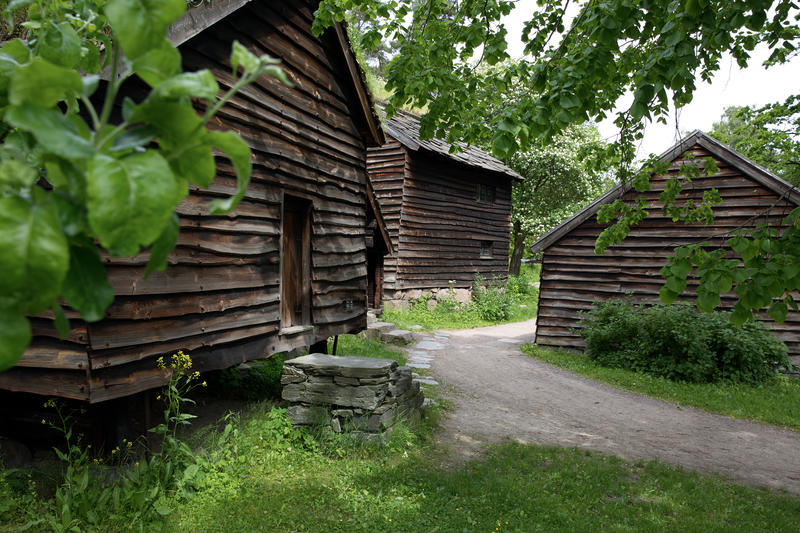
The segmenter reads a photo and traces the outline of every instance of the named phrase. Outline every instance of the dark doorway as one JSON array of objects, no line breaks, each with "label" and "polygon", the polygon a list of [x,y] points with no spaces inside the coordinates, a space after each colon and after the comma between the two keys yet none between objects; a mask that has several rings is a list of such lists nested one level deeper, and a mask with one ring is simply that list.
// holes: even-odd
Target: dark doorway
[{"label": "dark doorway", "polygon": [[283,203],[281,255],[281,328],[311,325],[311,229],[312,203],[307,200],[285,195]]},{"label": "dark doorway", "polygon": [[379,313],[383,311],[383,285],[384,263],[384,257],[383,252],[378,250],[374,247],[368,247],[367,252],[368,274],[368,290],[367,301],[368,307]]}]

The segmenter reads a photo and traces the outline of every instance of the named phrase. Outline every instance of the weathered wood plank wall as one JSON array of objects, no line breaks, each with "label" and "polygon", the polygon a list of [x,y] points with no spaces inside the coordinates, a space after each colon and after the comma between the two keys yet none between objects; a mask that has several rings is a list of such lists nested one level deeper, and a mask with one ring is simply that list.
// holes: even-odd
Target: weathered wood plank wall
[{"label": "weathered wood plank wall", "polygon": [[[342,61],[329,52],[336,42],[317,39],[311,32],[313,13],[309,3],[281,1],[251,3],[180,46],[185,70],[211,69],[224,91],[233,84],[228,57],[234,38],[256,53],[280,58],[294,89],[266,76],[239,93],[218,115],[219,127],[238,131],[252,148],[253,176],[244,201],[229,215],[212,217],[204,215],[211,199],[235,192],[235,173],[226,159],[218,158],[218,177],[208,189],[195,188],[179,208],[181,235],[167,269],[142,280],[147,254],[127,259],[105,258],[117,297],[103,321],[88,325],[75,320],[69,341],[59,342],[48,319],[37,319],[34,343],[16,369],[0,377],[0,387],[98,402],[131,394],[163,384],[165,378],[155,367],[155,357],[181,349],[192,353],[198,370],[217,369],[291,348],[309,345],[330,335],[356,331],[365,327],[366,298],[365,199],[365,140],[356,123],[343,78],[349,75]],[[280,246],[282,202],[285,194],[312,202],[312,319],[315,329],[280,336]]]},{"label": "weathered wood plank wall", "polygon": [[[675,223],[663,215],[657,199],[668,178],[677,174],[680,158],[671,165],[666,175],[653,177],[651,191],[643,195],[650,203],[649,216],[644,222],[634,227],[625,241],[608,249],[604,255],[596,255],[593,250],[596,238],[605,226],[598,225],[594,215],[544,250],[536,338],[537,344],[581,349],[585,344],[576,330],[579,326],[579,312],[591,309],[593,301],[630,295],[637,301],[655,301],[664,282],[659,272],[676,246],[699,242],[722,243],[721,237],[745,224],[751,227],[762,222],[777,227],[782,219],[796,206],[719,158],[715,158],[720,171],[716,176],[696,179],[684,187],[683,199],[699,200],[707,189],[716,188],[725,202],[715,208],[715,224],[711,226]],[[791,312],[784,324],[771,323],[771,328],[786,343],[793,357],[800,356],[800,313]],[[713,155],[698,145],[689,150],[697,159]],[[722,307],[730,309],[735,301],[733,295],[723,296]],[[621,197],[626,201],[634,201],[639,194],[632,190]],[[690,291],[698,284],[689,281]]]},{"label": "weathered wood plank wall", "polygon": [[[456,287],[469,287],[477,271],[487,278],[507,276],[511,196],[511,180],[477,168],[446,161],[439,157],[418,153],[410,159],[408,174],[404,188],[397,263],[397,279],[402,281],[402,289],[447,287],[452,280]],[[477,200],[477,184],[485,184],[495,188],[494,202]],[[491,254],[487,257],[481,257],[481,247],[484,242],[491,242]]]},{"label": "weathered wood plank wall", "polygon": [[[404,181],[408,173],[408,152],[400,143],[391,141],[381,147],[369,148],[368,153],[367,169],[387,227],[395,251],[399,250],[399,244]],[[388,289],[395,289],[397,266],[397,253],[385,257],[384,264],[384,287]]]},{"label": "weathered wood plank wall", "polygon": [[[452,280],[457,287],[469,287],[477,271],[487,278],[507,276],[511,191],[510,179],[482,169],[448,160],[440,156],[411,151],[392,139],[389,144],[368,150],[368,170],[396,252],[385,259],[385,289],[391,290],[447,288]],[[494,202],[478,201],[477,184],[486,184],[496,189]],[[481,243],[491,242],[492,252],[490,257],[481,257]]]}]

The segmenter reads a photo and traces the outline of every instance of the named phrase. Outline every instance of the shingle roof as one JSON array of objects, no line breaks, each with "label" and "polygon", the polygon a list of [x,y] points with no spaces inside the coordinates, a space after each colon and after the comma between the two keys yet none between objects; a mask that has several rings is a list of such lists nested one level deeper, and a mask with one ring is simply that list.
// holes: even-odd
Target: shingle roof
[{"label": "shingle roof", "polygon": [[[724,144],[701,131],[695,130],[661,155],[659,159],[665,162],[670,162],[696,144],[702,147],[719,159],[739,169],[744,174],[779,195],[800,206],[800,192],[790,184],[763,167]],[[531,246],[531,250],[535,253],[541,252],[559,240],[568,233],[597,213],[602,206],[613,201],[622,196],[632,188],[632,183],[626,182],[613,188],[567,220],[544,235]]]},{"label": "shingle roof", "polygon": [[470,166],[482,168],[517,180],[523,180],[521,176],[506,166],[502,162],[476,147],[459,144],[461,151],[456,153],[450,153],[450,144],[440,139],[420,140],[420,124],[418,115],[402,110],[397,110],[395,115],[389,121],[384,120],[384,128],[387,134],[397,140],[407,148],[414,151],[424,150]]}]

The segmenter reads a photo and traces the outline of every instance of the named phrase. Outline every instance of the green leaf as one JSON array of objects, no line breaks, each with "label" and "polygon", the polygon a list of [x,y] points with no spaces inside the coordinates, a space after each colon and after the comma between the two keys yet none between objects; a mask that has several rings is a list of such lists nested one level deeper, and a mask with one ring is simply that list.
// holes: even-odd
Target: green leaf
[{"label": "green leaf", "polygon": [[85,72],[90,73],[97,73],[101,68],[101,53],[99,48],[91,42],[85,41],[84,40],[81,58],[78,66]]},{"label": "green leaf", "polygon": [[54,324],[59,334],[60,340],[64,340],[68,337],[70,330],[70,324],[61,306],[57,301],[52,305],[52,309],[54,316]]},{"label": "green leaf", "polygon": [[689,259],[684,258],[673,262],[673,263],[670,267],[670,271],[673,275],[684,280],[691,271],[693,267]]},{"label": "green leaf", "polygon": [[6,119],[11,125],[33,134],[37,141],[48,151],[68,159],[93,157],[95,151],[93,144],[79,135],[78,128],[59,111],[52,109],[47,109],[29,101],[23,104],[11,107],[6,113]]},{"label": "green leaf", "polygon": [[176,179],[165,159],[157,151],[150,150],[118,160],[107,156],[97,156],[90,162],[88,172],[88,199],[89,223],[102,245],[115,255],[128,256],[136,254],[141,246],[149,246],[158,238],[176,206],[187,193],[185,182]]},{"label": "green leaf", "polygon": [[14,71],[9,88],[9,100],[11,104],[18,105],[24,102],[32,102],[46,108],[53,107],[59,102],[70,97],[78,97],[82,94],[83,86],[80,75],[76,70],[62,67],[49,62],[42,58],[36,57],[27,65],[19,67]]},{"label": "green leaf", "polygon": [[738,301],[734,306],[730,318],[731,322],[736,325],[741,325],[743,324],[752,318],[752,314],[751,310],[747,308]]},{"label": "green leaf", "polygon": [[35,184],[39,177],[39,173],[34,169],[15,159],[8,159],[0,163],[0,193],[9,192],[17,192],[22,189],[26,189]]},{"label": "green leaf", "polygon": [[106,5],[105,12],[113,31],[125,54],[131,60],[135,60],[150,51],[160,46],[166,34],[167,28],[184,13],[186,6],[184,0],[109,0]]},{"label": "green leaf", "polygon": [[199,71],[179,74],[168,79],[156,86],[154,90],[156,97],[168,100],[171,99],[177,99],[185,96],[203,98],[209,100],[214,100],[219,91],[219,87],[217,82],[213,75],[208,69]]},{"label": "green leaf", "polygon": [[47,309],[58,296],[69,266],[69,256],[67,240],[62,231],[56,211],[48,202],[33,204],[19,197],[12,196],[0,198],[0,274],[0,307],[35,314]]},{"label": "green leaf", "polygon": [[12,367],[22,356],[32,337],[30,324],[27,318],[20,313],[9,309],[0,308],[0,372],[4,371]]},{"label": "green leaf", "polygon": [[142,126],[131,130],[127,130],[118,136],[114,138],[110,152],[122,151],[145,146],[152,142],[157,132],[156,129],[150,126]]},{"label": "green leaf", "polygon": [[252,72],[258,69],[261,63],[259,58],[240,43],[238,41],[234,41],[232,45],[231,62],[233,73],[236,74],[240,65],[242,66],[245,72]]},{"label": "green leaf", "polygon": [[573,95],[563,95],[560,99],[559,104],[561,108],[565,109],[569,109],[576,108],[580,106],[580,100]]},{"label": "green leaf", "polygon": [[718,306],[720,302],[720,298],[719,294],[712,291],[699,291],[697,295],[697,306],[703,311],[707,312],[711,312]]},{"label": "green leaf", "polygon": [[186,145],[191,137],[193,141],[187,144],[208,144],[201,139],[202,129],[202,119],[191,105],[172,101],[166,101],[155,98],[151,98],[132,110],[130,114],[129,122],[144,122],[156,128],[159,141],[177,149]]},{"label": "green leaf", "polygon": [[250,150],[246,142],[237,134],[231,131],[225,132],[208,132],[204,138],[227,156],[233,164],[237,175],[237,191],[234,196],[226,199],[216,199],[212,201],[209,207],[210,214],[215,215],[227,213],[236,207],[246,192],[249,183],[252,166]]},{"label": "green leaf", "polygon": [[166,268],[169,255],[176,246],[179,233],[179,220],[177,215],[173,213],[168,223],[160,235],[153,244],[148,262],[145,269],[144,279],[147,279],[154,270],[158,271],[162,271]]},{"label": "green leaf", "polygon": [[772,305],[768,308],[767,313],[773,320],[779,323],[783,323],[786,319],[788,312],[788,306],[783,300],[779,300],[772,303]]},{"label": "green leaf", "polygon": [[209,144],[203,144],[187,150],[179,147],[176,155],[169,154],[171,166],[178,175],[190,182],[204,187],[209,185],[213,181],[216,171],[216,166],[212,151],[212,146]]},{"label": "green leaf", "polygon": [[668,277],[666,281],[666,287],[670,290],[678,294],[682,294],[686,287],[686,283],[685,279],[676,277]]},{"label": "green leaf", "polygon": [[86,321],[93,322],[102,319],[106,309],[114,300],[114,291],[108,281],[105,268],[96,245],[90,240],[86,240],[75,243],[70,247],[70,265],[63,287],[63,295],[69,305],[79,312]]},{"label": "green leaf", "polygon": [[57,24],[52,21],[48,21],[45,30],[40,34],[38,51],[43,58],[55,64],[68,68],[72,68],[76,66],[81,59],[81,40],[77,33],[69,22],[64,21]]},{"label": "green leaf", "polygon": [[157,46],[133,61],[132,67],[136,74],[152,87],[154,87],[165,80],[180,72],[181,64],[180,52],[164,37]]},{"label": "green leaf", "polygon": [[671,290],[666,286],[662,286],[659,293],[660,299],[663,303],[668,305],[674,302],[678,298],[679,293]]}]

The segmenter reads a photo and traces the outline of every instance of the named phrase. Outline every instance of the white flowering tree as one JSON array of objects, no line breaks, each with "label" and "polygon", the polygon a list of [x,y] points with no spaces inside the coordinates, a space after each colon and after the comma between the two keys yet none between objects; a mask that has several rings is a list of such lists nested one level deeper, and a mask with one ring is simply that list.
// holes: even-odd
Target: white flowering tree
[{"label": "white flowering tree", "polygon": [[513,169],[524,177],[524,181],[514,185],[512,196],[512,229],[511,240],[512,250],[509,268],[509,274],[518,275],[525,248],[535,240],[573,214],[608,189],[611,182],[600,161],[599,165],[595,156],[601,154],[604,144],[600,139],[597,129],[591,125],[585,124],[569,127],[550,141],[530,150],[516,153],[508,162]]}]

